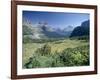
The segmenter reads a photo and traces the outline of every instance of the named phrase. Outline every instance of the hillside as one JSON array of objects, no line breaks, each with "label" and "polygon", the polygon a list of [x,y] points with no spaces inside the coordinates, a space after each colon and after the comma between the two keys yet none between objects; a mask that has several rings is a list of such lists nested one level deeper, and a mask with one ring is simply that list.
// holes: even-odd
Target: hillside
[{"label": "hillside", "polygon": [[89,29],[90,25],[89,22],[91,21],[88,20],[83,22],[82,23],[81,25],[76,27],[72,32],[70,36],[70,37],[83,36],[89,36]]}]

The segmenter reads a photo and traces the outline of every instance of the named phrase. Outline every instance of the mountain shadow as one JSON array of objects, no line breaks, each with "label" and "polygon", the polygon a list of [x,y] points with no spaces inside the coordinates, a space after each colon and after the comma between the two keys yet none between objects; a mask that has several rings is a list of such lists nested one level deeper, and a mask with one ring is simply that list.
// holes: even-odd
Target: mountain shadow
[{"label": "mountain shadow", "polygon": [[90,20],[89,20],[82,22],[81,26],[77,26],[76,29],[75,27],[70,36],[70,37],[74,37],[83,36],[89,36],[89,30],[90,24]]}]

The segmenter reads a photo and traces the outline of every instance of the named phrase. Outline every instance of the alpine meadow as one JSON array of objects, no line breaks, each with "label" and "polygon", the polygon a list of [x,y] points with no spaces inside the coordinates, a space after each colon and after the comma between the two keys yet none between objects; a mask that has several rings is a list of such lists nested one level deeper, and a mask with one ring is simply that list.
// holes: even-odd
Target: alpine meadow
[{"label": "alpine meadow", "polygon": [[23,50],[22,57],[22,65],[24,69],[39,68],[59,67],[83,66],[87,66],[90,64],[89,53],[90,55],[89,47],[90,25],[90,18],[89,14],[83,13],[74,13],[60,12],[56,12],[30,11],[23,11],[22,18],[22,27],[23,43],[22,52]]}]

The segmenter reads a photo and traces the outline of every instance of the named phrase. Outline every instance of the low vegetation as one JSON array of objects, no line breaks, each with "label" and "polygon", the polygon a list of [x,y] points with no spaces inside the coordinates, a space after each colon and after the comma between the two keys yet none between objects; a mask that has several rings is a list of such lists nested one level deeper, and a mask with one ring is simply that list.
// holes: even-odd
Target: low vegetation
[{"label": "low vegetation", "polygon": [[89,65],[89,42],[88,40],[84,40],[83,38],[80,40],[78,40],[74,38],[75,39],[65,39],[54,41],[56,40],[52,41],[45,42],[41,43],[43,42],[38,43],[40,42],[36,43],[37,42],[33,43],[24,43],[23,46],[24,47],[23,50],[23,68],[37,68],[52,67],[57,67],[72,66],[84,66]]}]

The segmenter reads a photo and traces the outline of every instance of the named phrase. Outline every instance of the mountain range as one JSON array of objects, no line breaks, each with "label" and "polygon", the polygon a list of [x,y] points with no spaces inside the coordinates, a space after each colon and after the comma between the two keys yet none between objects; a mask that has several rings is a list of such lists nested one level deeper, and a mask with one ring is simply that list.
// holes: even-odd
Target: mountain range
[{"label": "mountain range", "polygon": [[35,26],[27,25],[23,25],[23,35],[26,36],[27,36],[33,39],[41,39],[44,38],[42,39],[47,38],[60,38],[69,37],[74,28],[71,26],[69,26],[63,29],[57,28],[53,28],[47,25],[41,25],[39,24]]},{"label": "mountain range", "polygon": [[67,26],[67,27],[63,29],[57,28],[53,28],[48,25],[43,25],[39,24],[35,25],[23,25],[23,36],[26,37],[30,37],[32,39],[39,39],[54,38],[64,38],[71,37],[80,36],[89,35],[89,28],[90,24],[89,26],[90,22],[89,24],[90,21],[88,20],[83,22],[82,22],[80,26],[75,27],[71,26]]}]

